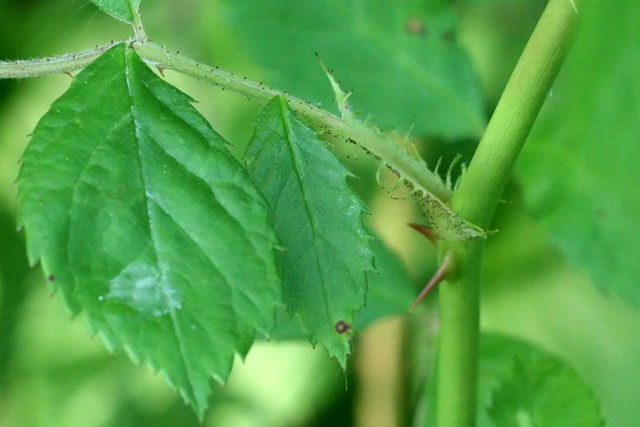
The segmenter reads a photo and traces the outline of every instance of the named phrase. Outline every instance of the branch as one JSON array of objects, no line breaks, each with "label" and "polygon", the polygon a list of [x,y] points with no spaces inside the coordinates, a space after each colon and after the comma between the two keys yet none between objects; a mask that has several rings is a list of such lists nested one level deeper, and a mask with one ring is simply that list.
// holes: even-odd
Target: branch
[{"label": "branch", "polygon": [[38,77],[46,75],[68,73],[84,68],[100,56],[100,55],[113,46],[123,42],[119,41],[103,46],[97,46],[93,49],[86,50],[76,53],[69,53],[59,56],[13,61],[0,61],[0,79],[17,79]]},{"label": "branch", "polygon": [[164,47],[147,40],[134,40],[130,39],[78,53],[40,59],[8,62],[0,62],[0,78],[11,78],[15,79],[44,76],[49,74],[68,73],[83,68],[88,65],[105,51],[116,44],[124,42],[134,49],[144,62],[161,70],[171,69],[196,78],[201,79],[227,90],[231,90],[256,101],[264,103],[273,97],[282,95],[286,97],[291,107],[297,114],[322,131],[348,142],[358,143],[365,150],[383,161],[386,165],[404,178],[422,188],[443,202],[450,201],[453,192],[442,181],[439,176],[428,168],[425,163],[409,155],[404,148],[389,140],[373,128],[348,122],[299,98],[290,95],[285,91],[276,90],[261,83],[252,81],[244,77],[203,64],[176,53],[171,53]]},{"label": "branch", "polygon": [[261,82],[257,83],[235,74],[202,64],[176,53],[172,54],[163,47],[151,42],[134,43],[134,47],[144,61],[161,69],[171,69],[241,94],[262,103],[266,102],[273,97],[282,95],[286,97],[292,109],[311,124],[330,134],[361,145],[365,150],[381,160],[406,179],[417,184],[444,202],[448,201],[452,196],[452,192],[442,181],[438,175],[428,169],[424,163],[407,155],[405,150],[387,139],[374,129],[367,126],[358,126],[315,106],[308,102],[278,90],[266,86]]}]

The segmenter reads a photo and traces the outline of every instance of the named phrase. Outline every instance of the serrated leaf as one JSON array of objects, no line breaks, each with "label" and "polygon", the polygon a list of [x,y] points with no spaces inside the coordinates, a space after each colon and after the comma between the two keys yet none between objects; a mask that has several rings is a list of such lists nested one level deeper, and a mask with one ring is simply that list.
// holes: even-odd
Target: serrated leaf
[{"label": "serrated leaf", "polygon": [[348,90],[354,89],[364,113],[373,113],[375,122],[386,128],[397,127],[407,129],[413,124],[417,133],[453,137],[480,136],[485,124],[483,101],[478,80],[466,55],[451,38],[455,35],[453,15],[444,1],[423,2],[416,0],[389,1],[385,0],[350,1],[339,0],[311,1],[287,0],[230,0],[225,3],[232,28],[243,38],[249,51],[265,66],[269,81],[278,87],[286,89],[305,99],[321,101],[322,105],[332,107],[331,91],[314,56],[315,51],[334,68]]},{"label": "serrated leaf", "polygon": [[[360,332],[379,320],[391,315],[405,315],[415,299],[416,290],[403,263],[394,252],[385,245],[378,237],[377,238],[369,244],[375,256],[375,265],[376,271],[367,271],[367,295],[365,307],[355,315],[354,329]],[[306,338],[298,323],[293,319],[288,319],[285,314],[278,318],[272,337],[281,340],[306,339]]]},{"label": "serrated leaf", "polygon": [[348,187],[346,179],[350,174],[330,151],[317,138],[314,131],[293,113],[284,97],[275,97],[264,106],[257,120],[255,133],[246,151],[247,165],[250,175],[269,203],[272,221],[283,248],[280,257],[284,287],[284,300],[289,313],[298,317],[303,329],[313,343],[320,342],[344,367],[350,350],[348,335],[336,332],[336,324],[342,321],[353,325],[354,312],[364,306],[366,293],[366,270],[372,270],[373,255],[368,245],[369,236],[363,227],[361,216],[365,209],[362,203]]},{"label": "serrated leaf", "polygon": [[501,427],[544,426],[566,426],[599,427],[603,424],[598,404],[590,388],[586,386],[577,373],[562,361],[526,343],[498,335],[484,334],[481,339],[480,360],[480,425]]},{"label": "serrated leaf", "polygon": [[273,251],[276,239],[268,220],[267,206],[238,162],[229,154],[224,141],[193,108],[188,97],[156,76],[133,52],[122,44],[111,49],[83,71],[39,123],[25,153],[18,180],[21,223],[25,225],[30,262],[39,260],[72,314],[83,310],[91,328],[101,334],[110,347],[123,346],[135,361],[147,361],[155,369],[160,370],[202,417],[210,390],[210,376],[221,382],[227,378],[236,354],[246,355],[256,332],[267,336],[273,325],[280,288]]},{"label": "serrated leaf", "polygon": [[101,9],[108,14],[119,20],[132,23],[135,16],[138,12],[140,0],[89,0]]},{"label": "serrated leaf", "polygon": [[585,2],[580,10],[581,24],[571,54],[547,104],[547,108],[536,127],[519,163],[518,172],[523,181],[527,205],[550,233],[551,240],[573,266],[588,273],[600,288],[640,307],[640,287],[637,279],[640,275],[640,228],[637,223],[640,212],[640,157],[637,145],[640,140],[640,79],[640,57],[635,50],[640,43],[640,33],[637,18],[640,14],[640,3],[628,0],[619,2]]}]

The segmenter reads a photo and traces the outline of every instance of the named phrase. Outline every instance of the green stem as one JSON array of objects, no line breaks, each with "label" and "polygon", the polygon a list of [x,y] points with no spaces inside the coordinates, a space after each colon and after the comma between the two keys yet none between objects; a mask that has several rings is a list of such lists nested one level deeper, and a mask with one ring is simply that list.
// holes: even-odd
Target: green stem
[{"label": "green stem", "polygon": [[78,53],[40,59],[16,61],[0,61],[0,78],[27,78],[59,73],[68,73],[83,68],[89,64],[114,44],[127,43],[135,50],[144,62],[161,70],[171,69],[235,92],[259,102],[264,103],[275,96],[285,96],[293,110],[300,116],[324,132],[347,141],[357,143],[403,177],[444,202],[450,201],[452,194],[451,189],[443,183],[439,176],[428,168],[425,163],[409,155],[406,149],[387,139],[382,133],[371,127],[358,122],[344,120],[301,99],[238,75],[203,64],[176,53],[172,53],[163,46],[153,43],[146,39],[136,39],[119,42]]},{"label": "green stem", "polygon": [[107,50],[116,44],[123,43],[119,40],[118,42],[103,46],[97,46],[93,49],[51,57],[39,58],[27,60],[9,61],[0,61],[0,79],[14,79],[31,78],[54,74],[70,73],[85,67],[96,59]]},{"label": "green stem", "polygon": [[405,149],[390,141],[375,129],[360,123],[344,120],[299,98],[269,87],[260,82],[256,83],[244,77],[205,65],[176,53],[172,54],[163,47],[151,42],[135,43],[134,47],[141,58],[149,65],[171,69],[235,92],[264,103],[273,97],[282,95],[286,97],[291,108],[300,116],[315,126],[337,137],[341,137],[348,141],[356,142],[405,178],[415,183],[443,201],[448,201],[453,193],[442,181],[437,174],[428,169],[426,164],[408,155]]},{"label": "green stem", "polygon": [[129,0],[129,4],[130,8],[133,18],[133,22],[131,23],[134,29],[135,39],[141,42],[147,40],[147,38],[139,11],[133,4],[132,0]]},{"label": "green stem", "polygon": [[[566,54],[569,38],[575,23],[580,0],[550,0],[537,25],[504,91],[458,190],[452,200],[454,211],[467,220],[483,228],[488,228],[496,206],[511,174],[513,167]],[[440,290],[440,307],[441,327],[439,344],[436,417],[438,427],[455,427],[474,426],[476,405],[479,325],[479,279],[484,243],[483,239],[476,239],[463,248],[457,247],[459,271],[456,277],[442,284]]]}]

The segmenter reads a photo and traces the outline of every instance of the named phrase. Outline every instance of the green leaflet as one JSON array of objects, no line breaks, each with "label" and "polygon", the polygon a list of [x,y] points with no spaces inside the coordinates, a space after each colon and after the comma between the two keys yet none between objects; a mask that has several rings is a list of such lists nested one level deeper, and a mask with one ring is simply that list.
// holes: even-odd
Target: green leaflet
[{"label": "green leaflet", "polygon": [[100,333],[110,347],[123,346],[135,361],[147,361],[155,369],[163,371],[167,379],[202,416],[207,405],[211,377],[225,382],[236,354],[246,355],[256,334],[268,335],[274,323],[274,308],[279,304],[280,285],[273,252],[276,239],[268,220],[267,206],[238,162],[228,153],[224,141],[193,108],[188,97],[156,76],[132,51],[121,44],[111,49],[77,76],[69,89],[38,123],[24,157],[18,180],[21,224],[25,225],[30,262],[39,261],[72,314],[83,310],[92,329]]},{"label": "green leaflet", "polygon": [[347,334],[341,334],[336,331],[336,324],[341,321],[353,325],[354,312],[364,306],[367,287],[366,272],[373,269],[373,254],[368,245],[370,238],[363,226],[361,216],[365,209],[362,203],[347,186],[346,179],[350,174],[316,136],[313,130],[297,117],[289,107],[285,97],[274,97],[262,110],[257,121],[255,133],[246,151],[247,167],[255,183],[265,196],[270,206],[271,218],[283,247],[280,257],[284,282],[284,299],[289,313],[298,317],[303,329],[314,345],[319,342],[344,366],[351,349]]},{"label": "green leaflet", "polygon": [[136,16],[138,11],[141,0],[89,0],[105,12],[117,19],[130,23],[134,22]]},{"label": "green leaflet", "polygon": [[576,372],[562,361],[523,342],[497,335],[485,334],[481,338],[480,379],[479,391],[480,401],[479,426],[507,427],[538,426],[562,427],[567,426],[600,427],[603,423],[598,404],[591,390],[584,383]]},{"label": "green leaflet", "polygon": [[640,57],[636,51],[640,41],[640,31],[636,21],[640,13],[640,2],[625,0],[616,2],[585,2],[580,11],[581,23],[573,47],[551,97],[547,101],[547,108],[531,135],[531,145],[525,148],[517,170],[524,183],[526,201],[533,214],[549,232],[551,240],[572,266],[588,273],[595,284],[607,293],[615,295],[636,306],[640,307],[640,262],[640,228],[637,223],[640,210],[640,157],[638,149],[640,138],[640,79]]},{"label": "green leaflet", "polygon": [[483,98],[479,83],[467,56],[455,42],[455,19],[448,2],[441,0],[425,2],[421,0],[335,0],[313,1],[287,0],[227,0],[225,4],[230,25],[245,42],[248,49],[265,67],[270,82],[303,98],[331,106],[332,102],[313,53],[318,52],[344,80],[346,87],[358,94],[362,110],[373,113],[376,122],[385,128],[397,127],[407,129],[413,124],[419,134],[440,135],[448,137],[479,137],[485,125]]}]

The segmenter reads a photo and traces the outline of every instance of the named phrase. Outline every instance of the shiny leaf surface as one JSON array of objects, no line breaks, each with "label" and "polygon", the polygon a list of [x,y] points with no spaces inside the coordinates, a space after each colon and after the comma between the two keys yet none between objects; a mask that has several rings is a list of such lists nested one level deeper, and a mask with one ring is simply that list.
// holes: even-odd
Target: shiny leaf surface
[{"label": "shiny leaf surface", "polygon": [[274,323],[274,308],[278,305],[280,288],[273,251],[276,240],[267,218],[267,206],[238,162],[228,153],[224,141],[190,105],[191,99],[156,76],[131,50],[118,44],[77,76],[68,91],[52,105],[50,111],[41,119],[26,150],[19,178],[20,222],[26,227],[28,252],[32,264],[38,260],[73,315],[82,310],[94,332],[100,333],[110,347],[123,346],[135,361],[145,361],[165,375],[202,417],[211,387],[210,377],[225,382],[236,354],[246,355],[256,333],[268,335]]}]

